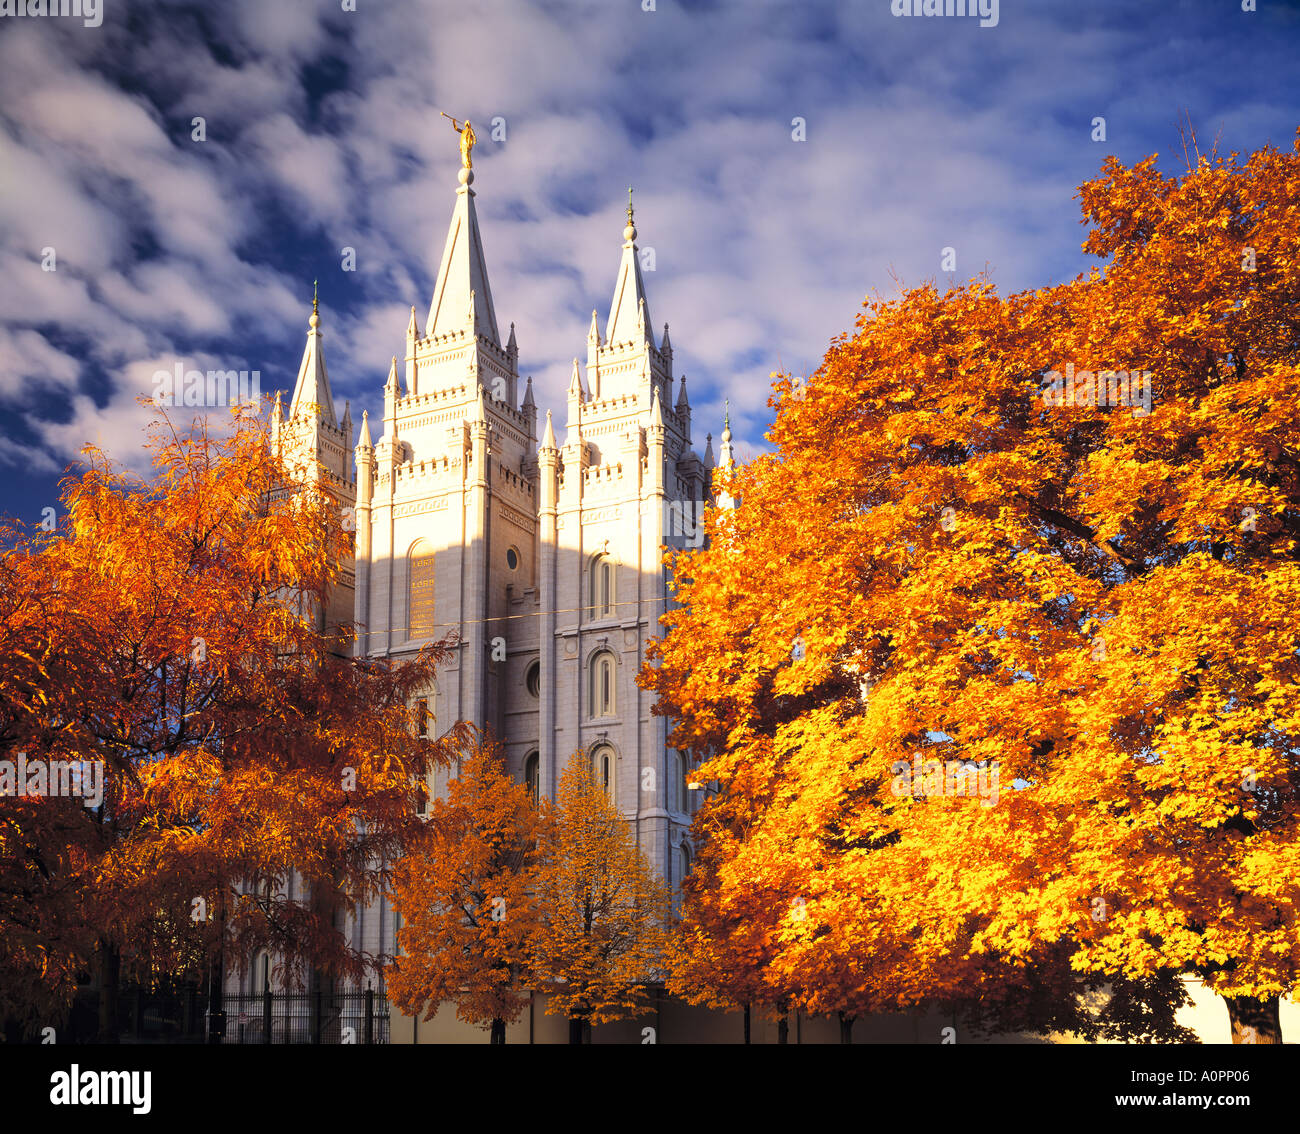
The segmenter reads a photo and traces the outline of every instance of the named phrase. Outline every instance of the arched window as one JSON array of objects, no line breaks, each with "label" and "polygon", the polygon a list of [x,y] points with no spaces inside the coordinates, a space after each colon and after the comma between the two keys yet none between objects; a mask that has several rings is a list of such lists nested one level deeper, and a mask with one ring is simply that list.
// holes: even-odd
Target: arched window
[{"label": "arched window", "polygon": [[615,609],[615,570],[613,562],[608,555],[602,554],[592,558],[590,572],[590,606],[592,618],[613,617]]},{"label": "arched window", "polygon": [[673,751],[671,761],[671,772],[668,795],[668,805],[670,809],[682,812],[686,812],[685,777],[685,762],[680,751]]},{"label": "arched window", "polygon": [[534,698],[538,698],[540,694],[540,662],[534,661],[527,667],[525,678],[525,682],[528,693]]},{"label": "arched window", "polygon": [[614,716],[616,707],[615,684],[615,660],[612,654],[607,651],[600,651],[593,656],[589,665],[589,684],[588,693],[589,715],[594,718]]},{"label": "arched window", "polygon": [[598,745],[592,752],[592,775],[594,780],[604,791],[609,801],[614,804],[616,798],[615,785],[615,752],[609,745]]},{"label": "arched window", "polygon": [[535,751],[525,756],[524,767],[524,782],[528,789],[530,796],[534,802],[538,801],[540,784],[539,777],[539,753]]}]

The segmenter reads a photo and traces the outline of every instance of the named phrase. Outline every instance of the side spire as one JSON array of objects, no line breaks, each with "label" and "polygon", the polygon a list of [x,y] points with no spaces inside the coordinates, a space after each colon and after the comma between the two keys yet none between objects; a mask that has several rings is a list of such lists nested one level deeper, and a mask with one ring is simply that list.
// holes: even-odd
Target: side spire
[{"label": "side spire", "polygon": [[321,342],[322,337],[319,328],[318,294],[314,280],[313,295],[313,310],[310,318],[306,344],[289,410],[289,418],[310,413],[314,416],[318,416],[322,423],[336,429],[338,425]]},{"label": "side spire", "polygon": [[605,340],[608,344],[645,341],[654,346],[651,320],[635,241],[638,234],[633,220],[630,189],[621,260],[606,327]]}]

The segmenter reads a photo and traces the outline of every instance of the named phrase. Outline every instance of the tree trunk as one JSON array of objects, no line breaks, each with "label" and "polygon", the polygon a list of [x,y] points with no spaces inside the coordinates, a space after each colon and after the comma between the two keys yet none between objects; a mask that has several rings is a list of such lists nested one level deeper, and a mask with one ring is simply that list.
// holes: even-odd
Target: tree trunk
[{"label": "tree trunk", "polygon": [[581,1044],[583,1041],[583,1020],[579,1017],[570,1017],[569,1022],[569,1044]]},{"label": "tree trunk", "polygon": [[853,1044],[852,1029],[856,1016],[847,1015],[842,1010],[838,1013],[840,1029],[840,1040],[841,1044]]},{"label": "tree trunk", "polygon": [[783,1015],[779,1018],[778,1025],[778,1044],[788,1044],[788,1039],[789,1024],[787,1015]]},{"label": "tree trunk", "polygon": [[1279,1008],[1279,998],[1275,996],[1266,1000],[1257,1000],[1245,997],[1224,996],[1229,1015],[1233,1044],[1251,1043],[1260,1044],[1282,1044]]},{"label": "tree trunk", "polygon": [[493,1018],[491,1025],[491,1036],[490,1043],[493,1045],[504,1045],[506,1042],[506,1034],[505,1021],[501,1018]]},{"label": "tree trunk", "polygon": [[101,941],[100,946],[100,977],[98,1034],[96,1042],[102,1044],[117,1044],[119,1040],[117,1029],[117,1008],[121,958],[118,950]]},{"label": "tree trunk", "polygon": [[743,1024],[744,1032],[744,1044],[748,1046],[751,1042],[751,1007],[749,1003],[744,1004]]}]

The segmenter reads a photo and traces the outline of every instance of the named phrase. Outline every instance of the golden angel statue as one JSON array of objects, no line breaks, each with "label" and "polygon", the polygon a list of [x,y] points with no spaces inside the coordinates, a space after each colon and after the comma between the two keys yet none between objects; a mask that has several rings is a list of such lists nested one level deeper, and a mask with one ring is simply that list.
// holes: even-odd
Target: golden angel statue
[{"label": "golden angel statue", "polygon": [[472,156],[471,151],[477,140],[470,121],[466,119],[462,125],[453,117],[441,111],[442,116],[448,118],[460,136],[459,144],[463,168],[472,169]]}]

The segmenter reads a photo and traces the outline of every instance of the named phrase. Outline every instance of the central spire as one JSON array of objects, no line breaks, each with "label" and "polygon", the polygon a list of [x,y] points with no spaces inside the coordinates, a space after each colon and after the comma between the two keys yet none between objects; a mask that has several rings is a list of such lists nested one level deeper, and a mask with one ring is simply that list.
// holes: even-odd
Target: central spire
[{"label": "central spire", "polygon": [[426,336],[439,336],[465,331],[468,312],[475,337],[482,336],[501,349],[501,345],[488,278],[487,267],[474,202],[475,193],[470,187],[474,179],[474,170],[464,166],[459,172],[459,186],[425,330]]},{"label": "central spire", "polygon": [[635,242],[638,234],[634,222],[631,187],[629,187],[629,201],[627,209],[627,224],[623,232],[624,240],[621,261],[608,318],[605,339],[608,344],[645,341],[654,346],[649,310]]}]

